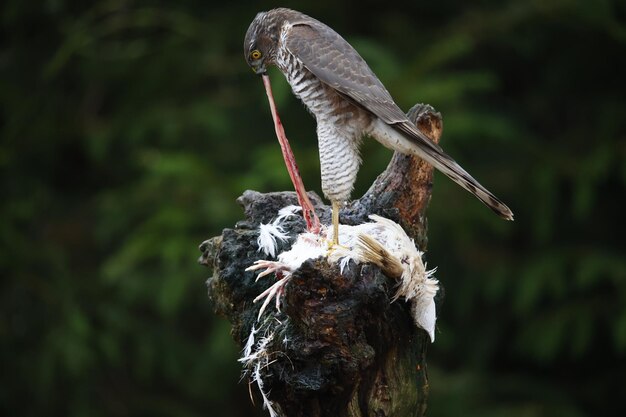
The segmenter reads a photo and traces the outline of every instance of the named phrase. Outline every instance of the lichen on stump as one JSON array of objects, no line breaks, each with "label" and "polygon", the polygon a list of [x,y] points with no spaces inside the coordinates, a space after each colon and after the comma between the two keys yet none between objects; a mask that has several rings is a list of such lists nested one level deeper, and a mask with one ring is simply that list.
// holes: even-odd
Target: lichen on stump
[{"label": "lichen on stump", "polygon": [[[256,261],[269,258],[257,249],[258,225],[270,222],[283,207],[297,203],[295,193],[287,192],[263,194],[247,190],[238,200],[246,216],[234,229],[225,229],[222,235],[206,241],[201,245],[200,263],[213,269],[213,276],[207,281],[209,297],[217,313],[228,318],[232,324],[232,335],[244,352],[243,362],[245,375],[259,384],[264,402],[271,408],[270,414],[292,417],[370,417],[403,417],[424,415],[428,393],[425,353],[430,340],[428,334],[415,326],[411,317],[409,305],[401,300],[391,303],[397,283],[372,265],[351,263],[341,273],[337,265],[331,265],[324,259],[308,260],[295,272],[286,287],[280,312],[270,306],[257,321],[260,305],[251,301],[275,281],[271,275],[255,282],[257,273],[244,271]],[[358,224],[368,221],[369,214],[378,214],[400,223],[422,251],[426,244],[426,224],[425,211],[431,195],[433,169],[418,158],[395,153],[389,165],[364,196],[341,210],[341,223]],[[428,105],[417,105],[407,114],[423,132],[437,143],[442,129],[441,116]],[[304,220],[298,215],[285,220],[282,226],[291,239],[277,244],[279,252],[288,249],[298,235],[305,230]],[[323,224],[330,223],[330,210],[315,193],[308,193]]]}]

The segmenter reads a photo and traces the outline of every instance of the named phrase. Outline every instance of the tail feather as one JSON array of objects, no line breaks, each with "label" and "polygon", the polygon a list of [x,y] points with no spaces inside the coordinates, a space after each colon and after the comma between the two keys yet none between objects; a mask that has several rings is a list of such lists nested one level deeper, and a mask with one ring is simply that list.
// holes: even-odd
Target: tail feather
[{"label": "tail feather", "polygon": [[398,279],[402,277],[404,270],[402,263],[387,250],[387,249],[371,236],[364,234],[360,234],[355,248],[365,262],[369,262],[376,265],[389,277]]},{"label": "tail feather", "polygon": [[484,187],[466,171],[453,159],[449,156],[436,144],[430,140],[414,126],[407,122],[394,125],[399,131],[409,136],[416,154],[439,170],[455,182],[475,196],[489,208],[501,217],[507,220],[513,220],[513,212],[499,199]]},{"label": "tail feather", "polygon": [[475,196],[489,208],[501,217],[507,220],[514,220],[514,216],[509,207],[484,187],[469,174],[462,167],[446,154],[440,155],[436,153],[432,155],[426,155],[422,157],[455,182]]}]

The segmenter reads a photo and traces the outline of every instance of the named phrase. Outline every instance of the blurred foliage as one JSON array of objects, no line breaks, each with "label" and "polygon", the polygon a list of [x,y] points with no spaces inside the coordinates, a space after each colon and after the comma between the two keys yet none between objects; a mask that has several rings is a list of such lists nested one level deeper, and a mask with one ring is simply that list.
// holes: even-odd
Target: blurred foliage
[{"label": "blurred foliage", "polygon": [[[250,73],[242,57],[243,34],[256,12],[276,6],[270,2],[230,2],[114,0],[85,2],[62,0],[33,2],[6,0],[0,7],[0,217],[0,349],[2,360],[0,410],[6,416],[232,416],[265,415],[249,403],[246,383],[239,383],[238,349],[230,339],[227,323],[213,315],[203,286],[209,272],[196,264],[198,243],[233,225],[242,215],[234,200],[247,188],[270,191],[290,189],[260,81]],[[435,343],[430,350],[431,416],[622,416],[626,351],[626,263],[623,222],[626,175],[626,4],[617,1],[541,0],[467,2],[443,0],[382,9],[379,2],[292,1],[288,6],[307,12],[334,27],[359,49],[403,108],[426,101],[444,114],[444,147],[516,211],[516,222],[504,223],[444,177],[438,175],[430,212],[428,260],[447,290]],[[272,72],[279,108],[307,185],[320,192],[314,122],[293,97],[279,73]],[[355,196],[364,191],[389,160],[389,152],[368,142]]]}]

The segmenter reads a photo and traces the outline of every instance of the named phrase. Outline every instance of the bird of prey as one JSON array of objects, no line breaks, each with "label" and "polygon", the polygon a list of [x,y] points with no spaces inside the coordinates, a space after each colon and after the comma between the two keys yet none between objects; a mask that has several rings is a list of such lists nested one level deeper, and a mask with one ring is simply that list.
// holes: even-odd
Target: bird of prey
[{"label": "bird of prey", "polygon": [[[357,51],[333,29],[313,18],[294,10],[278,8],[257,14],[249,27],[244,40],[244,54],[248,64],[256,74],[262,75],[270,101],[279,139],[282,128],[276,114],[269,87],[268,66],[275,65],[284,74],[294,93],[305,105],[316,120],[321,172],[322,191],[332,203],[334,232],[333,243],[338,244],[338,214],[340,206],[349,200],[360,164],[359,147],[363,136],[372,137],[388,148],[402,153],[415,155],[425,160],[475,196],[505,220],[513,220],[513,214],[507,206],[479,183],[437,145],[420,132],[395,103],[390,94]],[[286,157],[288,168],[293,179],[293,166]]]}]

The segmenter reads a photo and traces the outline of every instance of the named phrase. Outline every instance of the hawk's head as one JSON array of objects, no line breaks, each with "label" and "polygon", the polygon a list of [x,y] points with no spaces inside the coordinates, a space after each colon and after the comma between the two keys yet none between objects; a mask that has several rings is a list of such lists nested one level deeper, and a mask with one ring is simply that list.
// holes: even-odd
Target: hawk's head
[{"label": "hawk's head", "polygon": [[260,12],[251,23],[246,34],[244,42],[244,55],[247,63],[257,75],[264,75],[269,66],[275,64],[276,51],[282,25],[285,21],[286,13],[282,13],[283,10],[287,12],[287,9],[274,9],[268,12]]}]

